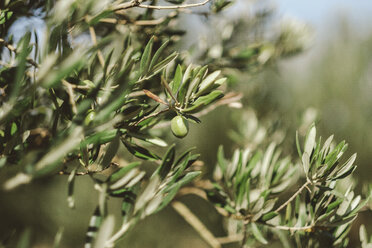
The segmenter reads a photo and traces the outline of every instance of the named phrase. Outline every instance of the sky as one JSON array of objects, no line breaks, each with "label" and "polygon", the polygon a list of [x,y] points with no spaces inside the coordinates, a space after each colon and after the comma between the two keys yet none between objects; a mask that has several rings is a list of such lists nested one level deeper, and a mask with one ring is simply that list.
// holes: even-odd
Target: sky
[{"label": "sky", "polygon": [[333,35],[337,32],[334,28],[340,18],[344,18],[350,27],[358,34],[362,36],[372,34],[372,0],[290,0],[276,0],[274,2],[280,15],[295,17],[308,23],[313,26],[316,31],[318,37],[321,41],[327,37],[325,36]]},{"label": "sky", "polygon": [[348,31],[352,31],[353,38],[366,38],[372,35],[372,0],[283,0],[269,0],[276,8],[277,13],[281,17],[288,17],[297,19],[310,25],[314,31],[314,38],[313,43],[307,52],[302,53],[294,58],[283,63],[284,67],[293,69],[301,72],[305,78],[305,72],[309,73],[308,66],[315,62],[325,49],[342,34],[341,23],[346,24]]}]

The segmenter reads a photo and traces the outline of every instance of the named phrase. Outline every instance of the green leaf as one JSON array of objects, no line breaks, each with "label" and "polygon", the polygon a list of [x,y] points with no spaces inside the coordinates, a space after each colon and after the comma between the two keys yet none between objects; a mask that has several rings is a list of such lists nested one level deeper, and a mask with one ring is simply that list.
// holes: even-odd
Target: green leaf
[{"label": "green leaf", "polygon": [[156,212],[160,211],[161,210],[171,202],[181,187],[189,183],[202,173],[198,171],[194,172],[190,172],[185,175],[185,176],[169,189],[168,190],[166,193],[165,197],[163,198],[161,203],[156,210]]},{"label": "green leaf", "polygon": [[142,76],[146,75],[148,71],[149,68],[151,55],[154,38],[155,37],[151,37],[151,38],[147,44],[141,58],[140,63],[140,67],[139,74]]},{"label": "green leaf", "polygon": [[[191,151],[195,150],[196,148],[194,147],[192,147],[188,149],[180,155],[177,159],[174,164],[175,166],[175,170],[179,165],[180,163],[190,155]],[[190,159],[189,157],[188,159]]]},{"label": "green leaf", "polygon": [[151,71],[149,72],[150,76],[146,77],[149,78],[155,75],[165,68],[171,62],[179,55],[177,54],[179,53],[175,52],[173,53],[163,60],[161,61],[153,67]]},{"label": "green leaf", "polygon": [[189,113],[193,113],[198,111],[202,108],[206,106],[214,101],[223,97],[223,92],[218,90],[215,90],[208,94],[209,95],[199,97],[192,105],[191,107],[187,108],[182,110],[182,112]]},{"label": "green leaf", "polygon": [[206,93],[214,83],[218,76],[220,75],[221,71],[219,70],[217,71],[216,71],[207,76],[199,85],[199,88],[197,93],[196,96],[197,97]]},{"label": "green leaf", "polygon": [[310,156],[309,157],[312,155],[313,148],[314,150],[316,143],[316,128],[314,124],[312,124],[308,131],[307,136],[306,134],[304,149],[304,153],[306,153]]},{"label": "green leaf", "polygon": [[340,205],[343,201],[343,199],[341,198],[336,199],[334,202],[333,202],[328,205],[327,208],[326,213],[328,213]]},{"label": "green leaf", "polygon": [[173,81],[172,87],[170,88],[172,88],[172,92],[174,96],[178,96],[176,95],[182,82],[182,69],[181,65],[178,65],[177,67]]},{"label": "green leaf", "polygon": [[6,9],[4,10],[0,10],[0,25],[3,24],[12,17],[13,13],[13,12]]},{"label": "green leaf", "polygon": [[75,204],[75,203],[73,195],[74,189],[74,183],[76,176],[77,168],[74,168],[68,178],[68,195],[67,200],[69,208],[74,208]]},{"label": "green leaf", "polygon": [[163,52],[169,43],[169,40],[165,41],[155,53],[153,57],[149,66],[149,70],[150,72],[158,61]]},{"label": "green leaf", "polygon": [[165,0],[168,2],[174,4],[181,4],[186,0]]},{"label": "green leaf", "polygon": [[156,145],[161,147],[165,147],[169,145],[163,140],[157,137],[149,135],[139,133],[129,132],[128,135],[135,138],[142,140],[151,144]]},{"label": "green leaf", "polygon": [[64,228],[62,227],[60,227],[57,232],[55,236],[53,244],[53,248],[59,248],[60,246],[60,244],[62,240],[63,232]]},{"label": "green leaf", "polygon": [[77,50],[73,53],[60,64],[60,67],[49,72],[43,80],[42,85],[46,88],[50,88],[54,87],[63,79],[71,75],[74,70],[77,70],[84,65],[85,59],[84,52],[82,51]]},{"label": "green leaf", "polygon": [[59,171],[63,165],[62,160],[68,153],[78,148],[81,140],[80,136],[82,132],[82,128],[80,126],[74,128],[68,136],[59,143],[51,148],[49,152],[44,155],[34,166],[35,170],[33,173],[33,177],[38,177],[43,176],[47,174]]},{"label": "green leaf", "polygon": [[356,154],[353,154],[343,166],[341,166],[341,168],[336,174],[335,180],[336,179],[340,179],[345,177],[351,173],[354,170],[356,166],[354,164],[356,158]]},{"label": "green leaf", "polygon": [[261,232],[257,226],[253,221],[251,224],[252,232],[254,236],[256,239],[257,240],[263,244],[268,244],[268,242],[263,236]]},{"label": "green leaf", "polygon": [[292,204],[290,203],[288,203],[286,207],[285,219],[285,223],[288,223],[291,218],[292,214]]},{"label": "green leaf", "polygon": [[274,211],[267,213],[263,215],[261,219],[263,220],[261,221],[267,221],[277,216],[279,213],[278,213]]},{"label": "green leaf", "polygon": [[12,136],[17,132],[18,128],[16,123],[14,122],[12,122],[11,126],[10,135]]},{"label": "green leaf", "polygon": [[20,89],[22,88],[23,80],[26,71],[26,67],[27,57],[30,53],[31,52],[29,44],[30,44],[31,34],[30,32],[27,32],[22,38],[19,43],[18,52],[17,50],[18,54],[16,57],[17,61],[17,68],[16,73],[14,79],[14,84],[10,95],[10,99],[12,99],[16,97],[18,97]]},{"label": "green leaf", "polygon": [[158,171],[158,173],[161,179],[163,180],[167,175],[170,171],[172,167],[175,157],[175,144],[172,144],[164,156],[162,163],[159,168]]},{"label": "green leaf", "polygon": [[310,166],[310,159],[309,154],[305,152],[304,154],[303,152],[302,159],[302,163],[303,167],[306,177],[308,177]]},{"label": "green leaf", "polygon": [[298,154],[301,159],[302,157],[302,153],[300,144],[299,139],[298,131],[296,131],[296,145]]},{"label": "green leaf", "polygon": [[117,136],[117,132],[119,132],[115,129],[113,130],[107,130],[99,132],[96,133],[86,138],[81,142],[80,147],[86,147],[91,144],[95,145],[99,145],[107,143],[111,141]]},{"label": "green leaf", "polygon": [[146,160],[150,160],[150,161],[159,159],[159,156],[158,156],[145,148],[142,147],[132,143],[130,143],[122,139],[122,142],[130,153],[139,158]]},{"label": "green leaf", "polygon": [[367,231],[364,225],[362,225],[364,224],[360,225],[359,232],[360,242],[363,244],[361,245],[366,245],[368,242],[368,238]]},{"label": "green leaf", "polygon": [[101,163],[100,163],[103,169],[107,168],[109,167],[119,148],[120,143],[119,138],[120,140],[120,135],[117,134],[116,136],[110,143],[106,149],[106,150]]},{"label": "green leaf", "polygon": [[140,162],[133,162],[119,169],[119,170],[115,172],[111,175],[109,177],[107,180],[109,183],[113,183],[119,180],[120,179],[130,171],[134,168],[140,165],[142,163]]},{"label": "green leaf", "polygon": [[104,220],[101,226],[97,235],[96,241],[94,244],[94,248],[100,248],[105,247],[105,243],[111,236],[114,230],[115,223],[115,219],[113,215],[108,215]]},{"label": "green leaf", "polygon": [[104,10],[90,19],[88,22],[89,25],[92,26],[96,25],[100,20],[108,16],[113,13],[113,11],[109,9],[105,10]]}]

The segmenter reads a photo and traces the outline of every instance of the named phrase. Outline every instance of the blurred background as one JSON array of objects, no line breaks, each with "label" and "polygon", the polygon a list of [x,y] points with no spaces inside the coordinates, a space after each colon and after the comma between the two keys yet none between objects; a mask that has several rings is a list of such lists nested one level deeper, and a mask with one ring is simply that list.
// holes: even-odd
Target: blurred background
[{"label": "blurred background", "polygon": [[[279,65],[274,68],[268,68],[247,79],[241,90],[245,95],[243,102],[257,111],[251,115],[257,117],[258,122],[265,124],[269,116],[276,116],[276,122],[269,124],[287,127],[285,132],[275,137],[287,145],[288,151],[292,151],[295,138],[295,131],[299,129],[304,118],[316,118],[319,133],[325,138],[334,133],[337,141],[344,139],[349,143],[349,155],[358,152],[358,168],[354,174],[359,193],[367,185],[372,183],[372,17],[372,1],[324,0],[307,1],[285,0],[258,1],[253,7],[273,10],[274,23],[284,19],[295,20],[306,23],[311,31],[305,50],[297,55],[280,60]],[[66,183],[67,177],[61,176],[34,183],[10,192],[0,192],[0,232],[11,238],[17,230],[29,229],[37,247],[51,247],[55,234],[63,227],[63,247],[82,247],[87,225],[96,205],[97,193],[86,189],[93,189],[89,178],[77,178],[76,183],[76,208],[72,210],[68,208],[66,200],[67,190]],[[164,211],[141,222],[121,243],[122,247],[146,248],[157,247],[209,247],[198,235],[174,210],[168,207]],[[216,152],[219,145],[224,144],[228,153],[237,147],[228,130],[237,129],[232,111],[226,107],[222,107],[201,118],[203,125],[191,125],[190,135],[179,146],[196,146],[206,166],[205,175],[209,176],[216,161]],[[210,205],[197,197],[189,196],[181,199],[206,225],[217,237],[225,235],[221,225],[222,220]],[[181,27],[187,30],[199,25],[198,37],[206,43],[194,44],[195,32],[186,36],[183,46],[192,48],[197,51],[200,47],[212,45],[206,34],[213,31],[204,18],[191,15],[184,15]],[[253,1],[241,0],[224,13],[224,18],[230,19],[249,18]],[[372,214],[362,213],[352,232],[352,245],[358,243],[358,228],[361,223],[366,224],[368,233],[372,234]],[[39,20],[27,20],[27,25],[15,25],[13,32],[17,34],[22,33],[25,28],[42,26]],[[119,214],[119,201],[111,200],[110,207]],[[225,247],[237,247],[233,245]]]}]

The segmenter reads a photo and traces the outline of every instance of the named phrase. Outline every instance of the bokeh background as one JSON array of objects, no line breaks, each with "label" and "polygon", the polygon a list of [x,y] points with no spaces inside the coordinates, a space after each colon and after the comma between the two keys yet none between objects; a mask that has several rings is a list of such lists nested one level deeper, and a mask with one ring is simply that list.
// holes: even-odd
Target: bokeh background
[{"label": "bokeh background", "polygon": [[[289,127],[283,138],[290,148],[293,143],[296,131],[299,127],[303,113],[316,116],[320,134],[324,137],[334,134],[337,140],[345,139],[349,144],[349,153],[358,153],[356,177],[359,191],[372,182],[372,17],[372,2],[367,0],[350,1],[346,0],[317,0],[311,1],[281,0],[256,2],[256,7],[269,8],[275,11],[274,22],[284,18],[297,19],[306,23],[311,27],[312,32],[310,45],[300,54],[281,60],[277,68],[269,68],[249,79],[241,90],[255,100],[244,99],[247,105],[254,104],[258,120],[264,122],[269,114],[277,118],[277,124]],[[96,205],[97,193],[93,191],[90,178],[77,178],[76,183],[76,207],[73,211],[67,207],[66,196],[66,185],[67,177],[62,176],[36,182],[11,192],[0,192],[0,232],[11,238],[18,230],[29,229],[37,247],[51,247],[55,234],[63,228],[62,247],[82,247],[85,233],[90,216]],[[137,248],[165,247],[208,247],[193,229],[171,208],[166,208],[164,211],[141,222],[123,241],[120,246]],[[227,131],[235,128],[233,116],[229,108],[221,107],[216,111],[202,117],[203,125],[192,125],[189,136],[183,141],[185,146],[196,146],[201,153],[206,166],[205,175],[210,174],[216,160],[216,152],[219,145],[224,144],[230,152],[234,147]],[[181,199],[206,225],[217,236],[223,236],[222,220],[209,204],[196,197],[189,196]],[[184,47],[198,47],[194,43],[196,35],[203,40],[205,35],[211,28],[202,17],[184,15],[182,28],[194,31],[185,37]],[[224,18],[244,18],[249,16],[252,1],[240,0],[224,14]],[[14,34],[19,35],[31,27],[41,31],[43,24],[37,19],[25,19],[19,21],[13,28]],[[368,233],[372,233],[372,215],[366,212],[361,214],[352,232],[352,245],[358,242],[358,226],[362,223],[366,224]],[[112,199],[109,206],[119,214],[119,203]],[[260,85],[259,92],[255,91],[253,85]],[[195,25],[200,29],[195,32]]]}]

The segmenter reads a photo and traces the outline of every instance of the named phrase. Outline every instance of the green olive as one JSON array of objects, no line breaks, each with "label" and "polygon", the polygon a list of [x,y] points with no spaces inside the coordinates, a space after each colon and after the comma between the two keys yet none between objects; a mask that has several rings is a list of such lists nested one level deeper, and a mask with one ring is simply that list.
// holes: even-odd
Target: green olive
[{"label": "green olive", "polygon": [[186,120],[180,116],[175,116],[171,121],[171,128],[172,132],[176,137],[181,138],[185,137],[188,133],[188,124],[187,120]]},{"label": "green olive", "polygon": [[84,124],[87,126],[93,121],[96,115],[95,111],[91,109],[92,110],[89,110],[84,120]]}]

